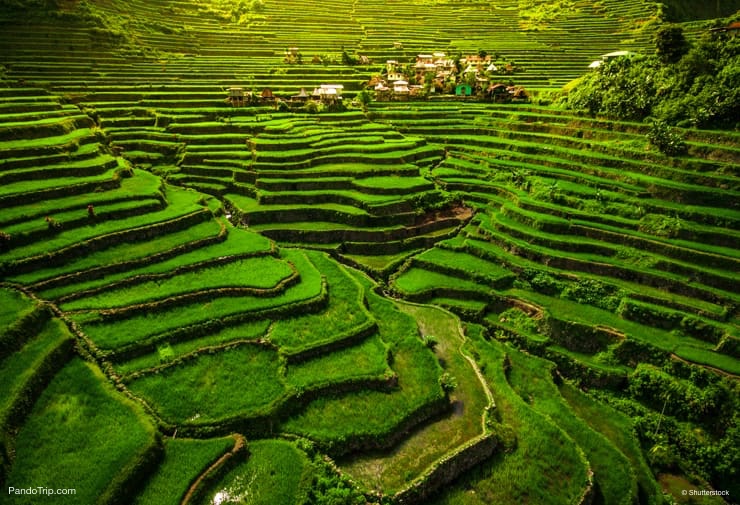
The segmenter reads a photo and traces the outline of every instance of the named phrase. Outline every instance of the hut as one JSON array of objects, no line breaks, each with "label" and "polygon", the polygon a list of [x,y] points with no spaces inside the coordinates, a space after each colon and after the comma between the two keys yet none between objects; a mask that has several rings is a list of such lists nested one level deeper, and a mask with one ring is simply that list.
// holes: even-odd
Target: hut
[{"label": "hut", "polygon": [[244,89],[240,87],[229,87],[228,90],[228,96],[227,101],[229,101],[233,107],[244,106],[244,98],[245,96]]},{"label": "hut", "polygon": [[323,84],[316,88],[315,87],[312,97],[326,104],[335,104],[342,101],[342,97],[343,85],[339,84]]},{"label": "hut", "polygon": [[499,103],[506,102],[510,101],[511,96],[510,95],[505,84],[500,83],[490,85],[487,89],[487,94],[489,99],[495,102]]},{"label": "hut", "polygon": [[472,93],[472,89],[473,89],[471,85],[462,83],[464,84],[460,84],[456,85],[455,90],[455,95],[458,96],[470,96]]},{"label": "hut", "polygon": [[296,103],[304,103],[308,101],[309,97],[305,89],[306,88],[301,88],[300,92],[296,95],[293,95],[290,100],[291,102]]},{"label": "hut", "polygon": [[392,92],[390,88],[383,83],[379,83],[374,87],[375,93],[375,97],[376,101],[390,101],[392,96]]},{"label": "hut", "polygon": [[407,81],[402,80],[398,80],[393,83],[393,95],[394,99],[401,101],[407,101],[410,93]]},{"label": "hut", "polygon": [[264,88],[261,94],[261,101],[264,103],[269,103],[274,101],[275,97],[273,93],[270,88]]}]

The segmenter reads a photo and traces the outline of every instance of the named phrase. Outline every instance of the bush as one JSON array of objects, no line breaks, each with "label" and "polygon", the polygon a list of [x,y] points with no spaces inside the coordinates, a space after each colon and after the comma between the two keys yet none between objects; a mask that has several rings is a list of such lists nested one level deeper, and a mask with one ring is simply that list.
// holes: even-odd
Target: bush
[{"label": "bush", "polygon": [[312,114],[316,114],[320,113],[323,109],[323,105],[321,103],[314,101],[309,101],[304,108],[307,113]]},{"label": "bush", "polygon": [[456,378],[448,372],[444,372],[439,378],[439,384],[446,393],[450,393],[456,389],[458,384]]},{"label": "bush", "polygon": [[646,214],[639,222],[638,229],[639,231],[660,237],[671,238],[677,237],[682,227],[681,219],[678,216],[672,217],[664,215],[654,214]]},{"label": "bush", "polygon": [[590,279],[582,279],[563,290],[562,297],[575,301],[581,304],[586,304],[601,308],[612,312],[616,311],[620,304],[621,299],[617,290],[598,281]]},{"label": "bush", "polygon": [[670,25],[661,28],[657,31],[655,36],[656,54],[663,64],[678,62],[689,50],[689,45],[683,34],[683,30],[680,26],[674,25]]},{"label": "bush", "polygon": [[654,57],[639,56],[615,58],[606,62],[583,78],[568,85],[560,104],[569,108],[586,110],[592,115],[603,114],[622,119],[642,120],[651,115],[672,124],[684,124],[701,127],[735,127],[740,116],[740,89],[737,85],[740,74],[740,68],[737,64],[737,55],[740,50],[740,38],[720,33],[709,33],[698,40],[688,52],[674,33],[667,29],[659,38],[661,48]]},{"label": "bush", "polygon": [[676,156],[686,154],[688,149],[683,136],[675,130],[669,127],[666,121],[662,120],[655,120],[652,125],[647,135],[647,140],[661,152],[669,156]]},{"label": "bush", "polygon": [[434,350],[438,344],[439,343],[437,338],[436,337],[431,335],[428,335],[423,338],[424,345],[428,348],[432,350]]}]

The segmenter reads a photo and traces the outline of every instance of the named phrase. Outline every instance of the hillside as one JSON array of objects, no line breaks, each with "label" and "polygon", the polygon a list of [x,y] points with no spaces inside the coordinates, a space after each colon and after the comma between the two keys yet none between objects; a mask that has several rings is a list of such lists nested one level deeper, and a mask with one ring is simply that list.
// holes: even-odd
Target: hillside
[{"label": "hillside", "polygon": [[[155,504],[519,504],[717,504],[738,502],[740,457],[738,378],[740,374],[740,152],[738,131],[676,128],[686,147],[681,156],[667,156],[648,140],[651,124],[599,116],[552,105],[552,97],[609,52],[653,53],[660,8],[648,1],[421,0],[305,1],[78,0],[4,1],[0,10],[0,484],[15,490],[43,484],[48,503]],[[8,503],[39,503],[38,495],[12,491]],[[685,3],[673,2],[679,20],[687,21]],[[715,16],[708,5],[696,18]]]}]

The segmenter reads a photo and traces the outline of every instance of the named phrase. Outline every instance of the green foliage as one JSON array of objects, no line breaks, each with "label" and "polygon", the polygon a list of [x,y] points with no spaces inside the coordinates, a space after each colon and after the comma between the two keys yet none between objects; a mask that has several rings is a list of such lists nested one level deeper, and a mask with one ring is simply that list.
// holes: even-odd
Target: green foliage
[{"label": "green foliage", "polygon": [[535,334],[538,332],[537,321],[518,308],[510,308],[500,314],[497,318],[498,322],[511,327],[528,334]]},{"label": "green foliage", "polygon": [[440,386],[443,390],[449,394],[456,389],[458,385],[457,380],[453,375],[448,372],[444,372],[439,378],[438,382],[439,382]]},{"label": "green foliage", "polygon": [[311,100],[306,103],[304,108],[305,112],[311,114],[316,114],[321,113],[324,109],[324,105],[320,102],[315,101]]},{"label": "green foliage", "polygon": [[[564,504],[578,502],[585,486],[587,465],[570,438],[546,416],[537,412],[513,390],[506,376],[507,354],[512,350],[494,340],[488,342],[481,337],[471,334],[480,357],[479,363],[483,373],[493,392],[496,406],[495,415],[511,429],[497,428],[509,446],[516,445],[513,451],[496,453],[489,461],[466,472],[442,494],[429,502],[437,505],[476,505],[498,503],[521,503]],[[512,443],[510,429],[516,436],[516,444]]]},{"label": "green foliage", "polygon": [[561,396],[552,379],[553,364],[542,359],[517,352],[511,354],[511,369],[508,375],[512,388],[537,411],[545,415],[570,436],[584,452],[594,473],[594,477],[606,504],[627,505],[634,502],[637,492],[634,471],[626,458],[606,437],[592,429],[584,420],[577,416]]},{"label": "green foliage", "polygon": [[428,348],[432,350],[436,349],[435,348],[439,343],[438,338],[432,335],[425,335],[423,338],[424,345]]},{"label": "green foliage", "polygon": [[362,288],[349,274],[345,268],[328,258],[325,254],[318,252],[308,252],[309,259],[326,277],[329,288],[329,300],[325,309],[315,314],[297,314],[293,317],[281,319],[275,322],[270,335],[271,340],[283,349],[292,350],[300,350],[331,342],[366,325],[372,318],[363,304],[364,292]]},{"label": "green foliage", "polygon": [[639,56],[614,58],[604,63],[593,72],[587,75],[576,88],[567,95],[566,100],[569,107],[588,110],[591,115],[602,114],[623,119],[641,119],[645,117],[651,112],[656,93],[655,83],[652,77],[658,70],[657,61],[652,59]]},{"label": "green foliage", "polygon": [[593,279],[580,279],[576,282],[568,285],[562,292],[563,297],[582,303],[605,309],[611,312],[615,312],[619,306],[623,295],[613,288]]},{"label": "green foliage", "polygon": [[[641,120],[649,116],[672,123],[706,127],[718,126],[733,127],[740,116],[740,87],[736,85],[740,77],[740,38],[720,33],[707,33],[701,37],[687,53],[675,63],[662,63],[658,56],[614,57],[583,78],[560,102],[571,108],[584,109],[593,114],[602,114],[621,119]],[[675,50],[666,58],[673,58],[682,51]]]},{"label": "green foliage", "polygon": [[642,232],[661,237],[670,238],[677,237],[683,226],[682,221],[678,216],[673,216],[662,214],[653,214],[651,213],[644,216],[640,219],[638,229]]},{"label": "green foliage", "polygon": [[[124,477],[126,472],[137,471],[132,466],[145,465],[151,449],[160,444],[153,424],[145,417],[140,405],[117,393],[107,382],[104,376],[91,365],[77,358],[66,366],[54,379],[38,400],[26,423],[19,433],[16,443],[16,459],[8,478],[9,483],[53,483],[40,485],[51,487],[59,482],[58,486],[76,488],[75,502],[95,504],[106,494],[105,500],[112,500],[111,492],[121,491],[111,488],[112,482]],[[14,496],[18,504],[38,504],[40,495]]]},{"label": "green foliage", "polygon": [[203,503],[241,503],[253,505],[293,505],[306,502],[306,485],[311,477],[313,467],[305,454],[289,441],[267,439],[250,442],[248,459],[228,472]]},{"label": "green foliage", "polygon": [[544,2],[536,0],[518,0],[518,10],[520,18],[520,26],[526,30],[533,30],[546,29],[549,23],[577,14],[580,10],[575,0],[560,0]]},{"label": "green foliage", "polygon": [[232,349],[201,355],[165,369],[155,374],[146,375],[131,382],[130,387],[132,391],[146,399],[166,420],[177,423],[201,423],[233,417],[242,414],[252,414],[261,412],[285,393],[285,387],[280,377],[278,356],[274,351],[265,350],[253,345],[243,345]]},{"label": "green foliage", "polygon": [[688,381],[679,379],[651,365],[639,364],[630,377],[628,391],[632,396],[645,402],[657,411],[661,411],[665,405],[665,414],[693,421],[702,421],[716,416],[725,400],[725,392],[720,388],[712,386],[701,388]]},{"label": "green foliage", "polygon": [[65,310],[75,310],[83,308],[102,308],[121,307],[184,294],[194,291],[193,286],[197,285],[199,289],[213,289],[230,287],[239,288],[270,289],[293,274],[293,271],[286,262],[269,256],[248,259],[183,273],[170,277],[159,278],[147,282],[137,283],[77,300],[64,304]]},{"label": "green foliage", "polygon": [[367,502],[365,498],[352,484],[345,476],[338,474],[336,468],[328,463],[309,441],[299,439],[296,444],[305,451],[312,460],[313,472],[310,488],[306,495],[305,502],[296,502],[300,505],[365,505]]},{"label": "green foliage", "polygon": [[264,0],[212,0],[208,5],[206,10],[216,15],[216,17],[222,21],[243,25],[248,24],[255,19],[259,17],[259,13],[264,11]]},{"label": "green foliage", "polygon": [[357,65],[359,63],[359,59],[357,57],[350,55],[343,46],[341,49],[341,61],[342,65],[353,66]]},{"label": "green foliage", "polygon": [[533,269],[525,269],[520,276],[527,282],[529,287],[541,293],[552,296],[559,295],[565,287],[565,283],[558,280],[548,273]]},{"label": "green foliage", "polygon": [[134,505],[172,505],[174,497],[180,498],[184,496],[190,483],[194,481],[207,467],[234,446],[234,438],[229,437],[204,440],[168,438],[164,441],[165,455],[163,460],[148,480],[144,489],[137,497]]},{"label": "green foliage", "polygon": [[434,210],[439,210],[447,208],[455,202],[459,200],[459,195],[449,193],[437,190],[415,194],[412,199],[412,204],[417,211],[418,212],[426,212]]},{"label": "green foliage", "polygon": [[669,127],[666,121],[662,120],[657,120],[653,122],[647,135],[648,141],[660,151],[669,156],[676,156],[686,154],[688,150],[688,147],[684,140],[684,136],[679,133],[674,129]]},{"label": "green foliage", "polygon": [[677,63],[688,51],[689,45],[683,34],[683,29],[679,26],[671,25],[661,27],[656,33],[655,38],[656,53],[662,64]]},{"label": "green foliage", "polygon": [[362,89],[356,96],[356,98],[362,106],[363,108],[367,108],[368,104],[369,105],[372,100],[372,95],[370,91],[366,89]]},{"label": "green foliage", "polygon": [[662,0],[661,4],[664,9],[664,18],[671,22],[682,22],[700,20],[705,20],[730,16],[740,10],[740,0],[727,0],[699,2],[692,0]]}]

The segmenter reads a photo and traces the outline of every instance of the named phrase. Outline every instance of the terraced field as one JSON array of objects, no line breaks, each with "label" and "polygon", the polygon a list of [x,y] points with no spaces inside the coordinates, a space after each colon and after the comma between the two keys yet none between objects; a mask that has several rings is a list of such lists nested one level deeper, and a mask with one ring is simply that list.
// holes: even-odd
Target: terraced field
[{"label": "terraced field", "polygon": [[[737,131],[687,130],[688,155],[668,158],[646,142],[647,125],[594,117],[548,105],[547,94],[582,74],[591,61],[614,50],[650,52],[657,11],[641,1],[560,2],[550,11],[522,1],[217,2],[100,0],[62,3],[58,10],[24,14],[0,4],[0,478],[10,503],[40,503],[40,495],[21,490],[43,486],[48,503],[257,504],[465,503],[630,504],[693,503],[700,491],[727,491],[730,497],[704,496],[702,503],[735,503],[740,495],[738,429],[740,230],[740,155]],[[389,58],[410,64],[418,53],[472,54],[482,50],[517,69],[504,77],[537,93],[533,103],[503,104],[438,97],[428,101],[349,103]],[[290,108],[270,99],[238,108],[224,101],[232,85],[285,98],[326,83],[344,85],[344,107]],[[342,65],[342,51],[369,57],[373,63]],[[284,58],[288,47],[300,48],[302,64]],[[49,493],[74,487],[75,496]]]}]

